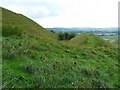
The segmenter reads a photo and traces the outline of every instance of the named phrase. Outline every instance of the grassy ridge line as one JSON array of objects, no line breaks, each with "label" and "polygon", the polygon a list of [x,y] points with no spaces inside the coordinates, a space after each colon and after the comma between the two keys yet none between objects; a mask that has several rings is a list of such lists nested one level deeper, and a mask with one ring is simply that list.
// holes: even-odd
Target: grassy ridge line
[{"label": "grassy ridge line", "polygon": [[79,35],[67,42],[71,45],[76,46],[90,47],[106,47],[110,48],[111,47],[115,47],[115,45],[114,44],[107,41],[106,41],[100,37],[93,34],[83,33]]},{"label": "grassy ridge line", "polygon": [[16,26],[23,29],[27,34],[33,35],[39,38],[44,39],[51,40],[55,40],[56,39],[56,35],[53,33],[45,29],[41,26],[37,24],[37,23],[25,16],[24,15],[15,13],[4,8],[2,8],[2,22],[3,26],[7,26],[11,25],[12,26]]}]

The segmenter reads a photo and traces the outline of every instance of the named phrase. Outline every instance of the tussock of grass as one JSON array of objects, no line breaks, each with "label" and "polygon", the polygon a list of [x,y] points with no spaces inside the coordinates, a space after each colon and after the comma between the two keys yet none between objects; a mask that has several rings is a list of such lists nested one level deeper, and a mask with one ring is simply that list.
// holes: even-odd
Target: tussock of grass
[{"label": "tussock of grass", "polygon": [[31,62],[29,62],[21,67],[23,67],[23,71],[24,69],[26,73],[27,72],[31,74],[33,74],[37,72],[39,72],[39,68]]}]

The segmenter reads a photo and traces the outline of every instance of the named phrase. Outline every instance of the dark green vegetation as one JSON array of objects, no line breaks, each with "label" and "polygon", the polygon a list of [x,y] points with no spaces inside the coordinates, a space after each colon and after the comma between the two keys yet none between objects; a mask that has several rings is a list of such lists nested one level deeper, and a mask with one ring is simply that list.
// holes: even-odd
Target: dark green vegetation
[{"label": "dark green vegetation", "polygon": [[[7,10],[3,9],[3,25],[8,25],[16,26],[22,29],[24,33],[20,35],[13,35],[15,34],[9,36],[3,37],[2,42],[3,49],[2,51],[3,63],[2,74],[3,88],[115,88],[120,87],[118,83],[118,67],[119,67],[117,55],[117,47],[113,44],[109,42],[107,42],[101,38],[92,34],[86,34],[84,33],[79,36],[77,36],[68,41],[58,41],[57,39],[57,35],[44,29],[40,26],[29,19],[21,15],[17,14],[14,13]],[[13,19],[9,20],[11,16]],[[5,35],[9,33],[5,32]],[[23,19],[24,23],[20,23],[22,22]]]},{"label": "dark green vegetation", "polygon": [[2,36],[8,37],[9,36],[16,35],[21,36],[23,34],[23,30],[19,28],[16,26],[2,26],[3,31],[2,32]]},{"label": "dark green vegetation", "polygon": [[58,40],[69,40],[75,37],[77,35],[73,33],[63,32],[59,32],[58,35]]}]

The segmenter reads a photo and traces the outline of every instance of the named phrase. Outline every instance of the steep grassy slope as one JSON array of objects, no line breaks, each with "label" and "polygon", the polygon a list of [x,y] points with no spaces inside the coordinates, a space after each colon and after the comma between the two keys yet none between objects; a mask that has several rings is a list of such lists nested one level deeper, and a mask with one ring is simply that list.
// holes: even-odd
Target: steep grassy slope
[{"label": "steep grassy slope", "polygon": [[15,13],[6,9],[2,8],[2,25],[5,26],[16,26],[22,29],[27,34],[33,35],[42,39],[50,39],[48,40],[56,39],[56,35],[47,30],[44,29],[44,28],[33,21],[25,16],[24,15]]},{"label": "steep grassy slope", "polygon": [[83,33],[79,35],[69,41],[69,43],[77,46],[91,47],[113,47],[115,46],[111,43],[107,41],[106,41],[100,37],[93,34]]},{"label": "steep grassy slope", "polygon": [[[64,44],[60,42],[56,41],[56,35],[55,35],[44,29],[40,26],[29,19],[24,17],[23,15],[19,15],[5,9],[3,9],[3,25],[11,25],[16,26],[16,25],[26,31],[26,33],[20,36],[19,35],[15,35],[7,37],[2,37],[2,60],[3,58],[2,65],[2,82],[3,88],[57,88],[116,88],[120,87],[119,83],[118,82],[118,67],[119,67],[117,55],[118,55],[117,50],[111,43],[104,41],[100,38],[92,34],[83,34],[74,38],[70,41]],[[85,47],[80,47],[83,46]]]},{"label": "steep grassy slope", "polygon": [[118,80],[118,69],[119,65],[117,59],[117,49],[113,48],[106,48],[102,47],[92,48],[81,48],[63,45],[64,44],[55,44],[39,40],[34,37],[25,36],[22,38],[16,37],[3,37],[3,68],[2,72],[3,76],[3,87],[6,88],[74,88],[95,88],[93,87],[100,88],[106,88],[104,87],[111,88],[119,87]]}]

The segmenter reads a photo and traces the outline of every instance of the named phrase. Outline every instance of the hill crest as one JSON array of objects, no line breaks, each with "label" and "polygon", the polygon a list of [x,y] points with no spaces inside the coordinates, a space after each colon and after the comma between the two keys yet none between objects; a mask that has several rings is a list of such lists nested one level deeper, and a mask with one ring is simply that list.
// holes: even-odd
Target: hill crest
[{"label": "hill crest", "polygon": [[14,12],[1,7],[2,11],[2,26],[7,26],[11,25],[12,26],[16,26],[23,29],[26,33],[42,39],[54,40],[56,36],[55,34],[45,29],[41,26],[32,20],[25,16],[21,14],[16,13]]},{"label": "hill crest", "polygon": [[97,46],[104,47],[112,47],[113,46],[112,43],[111,43],[108,41],[106,41],[100,37],[94,34],[90,33],[83,33],[75,37],[68,42],[71,44],[77,45],[80,46],[89,47],[93,46],[91,47],[99,47]]}]

